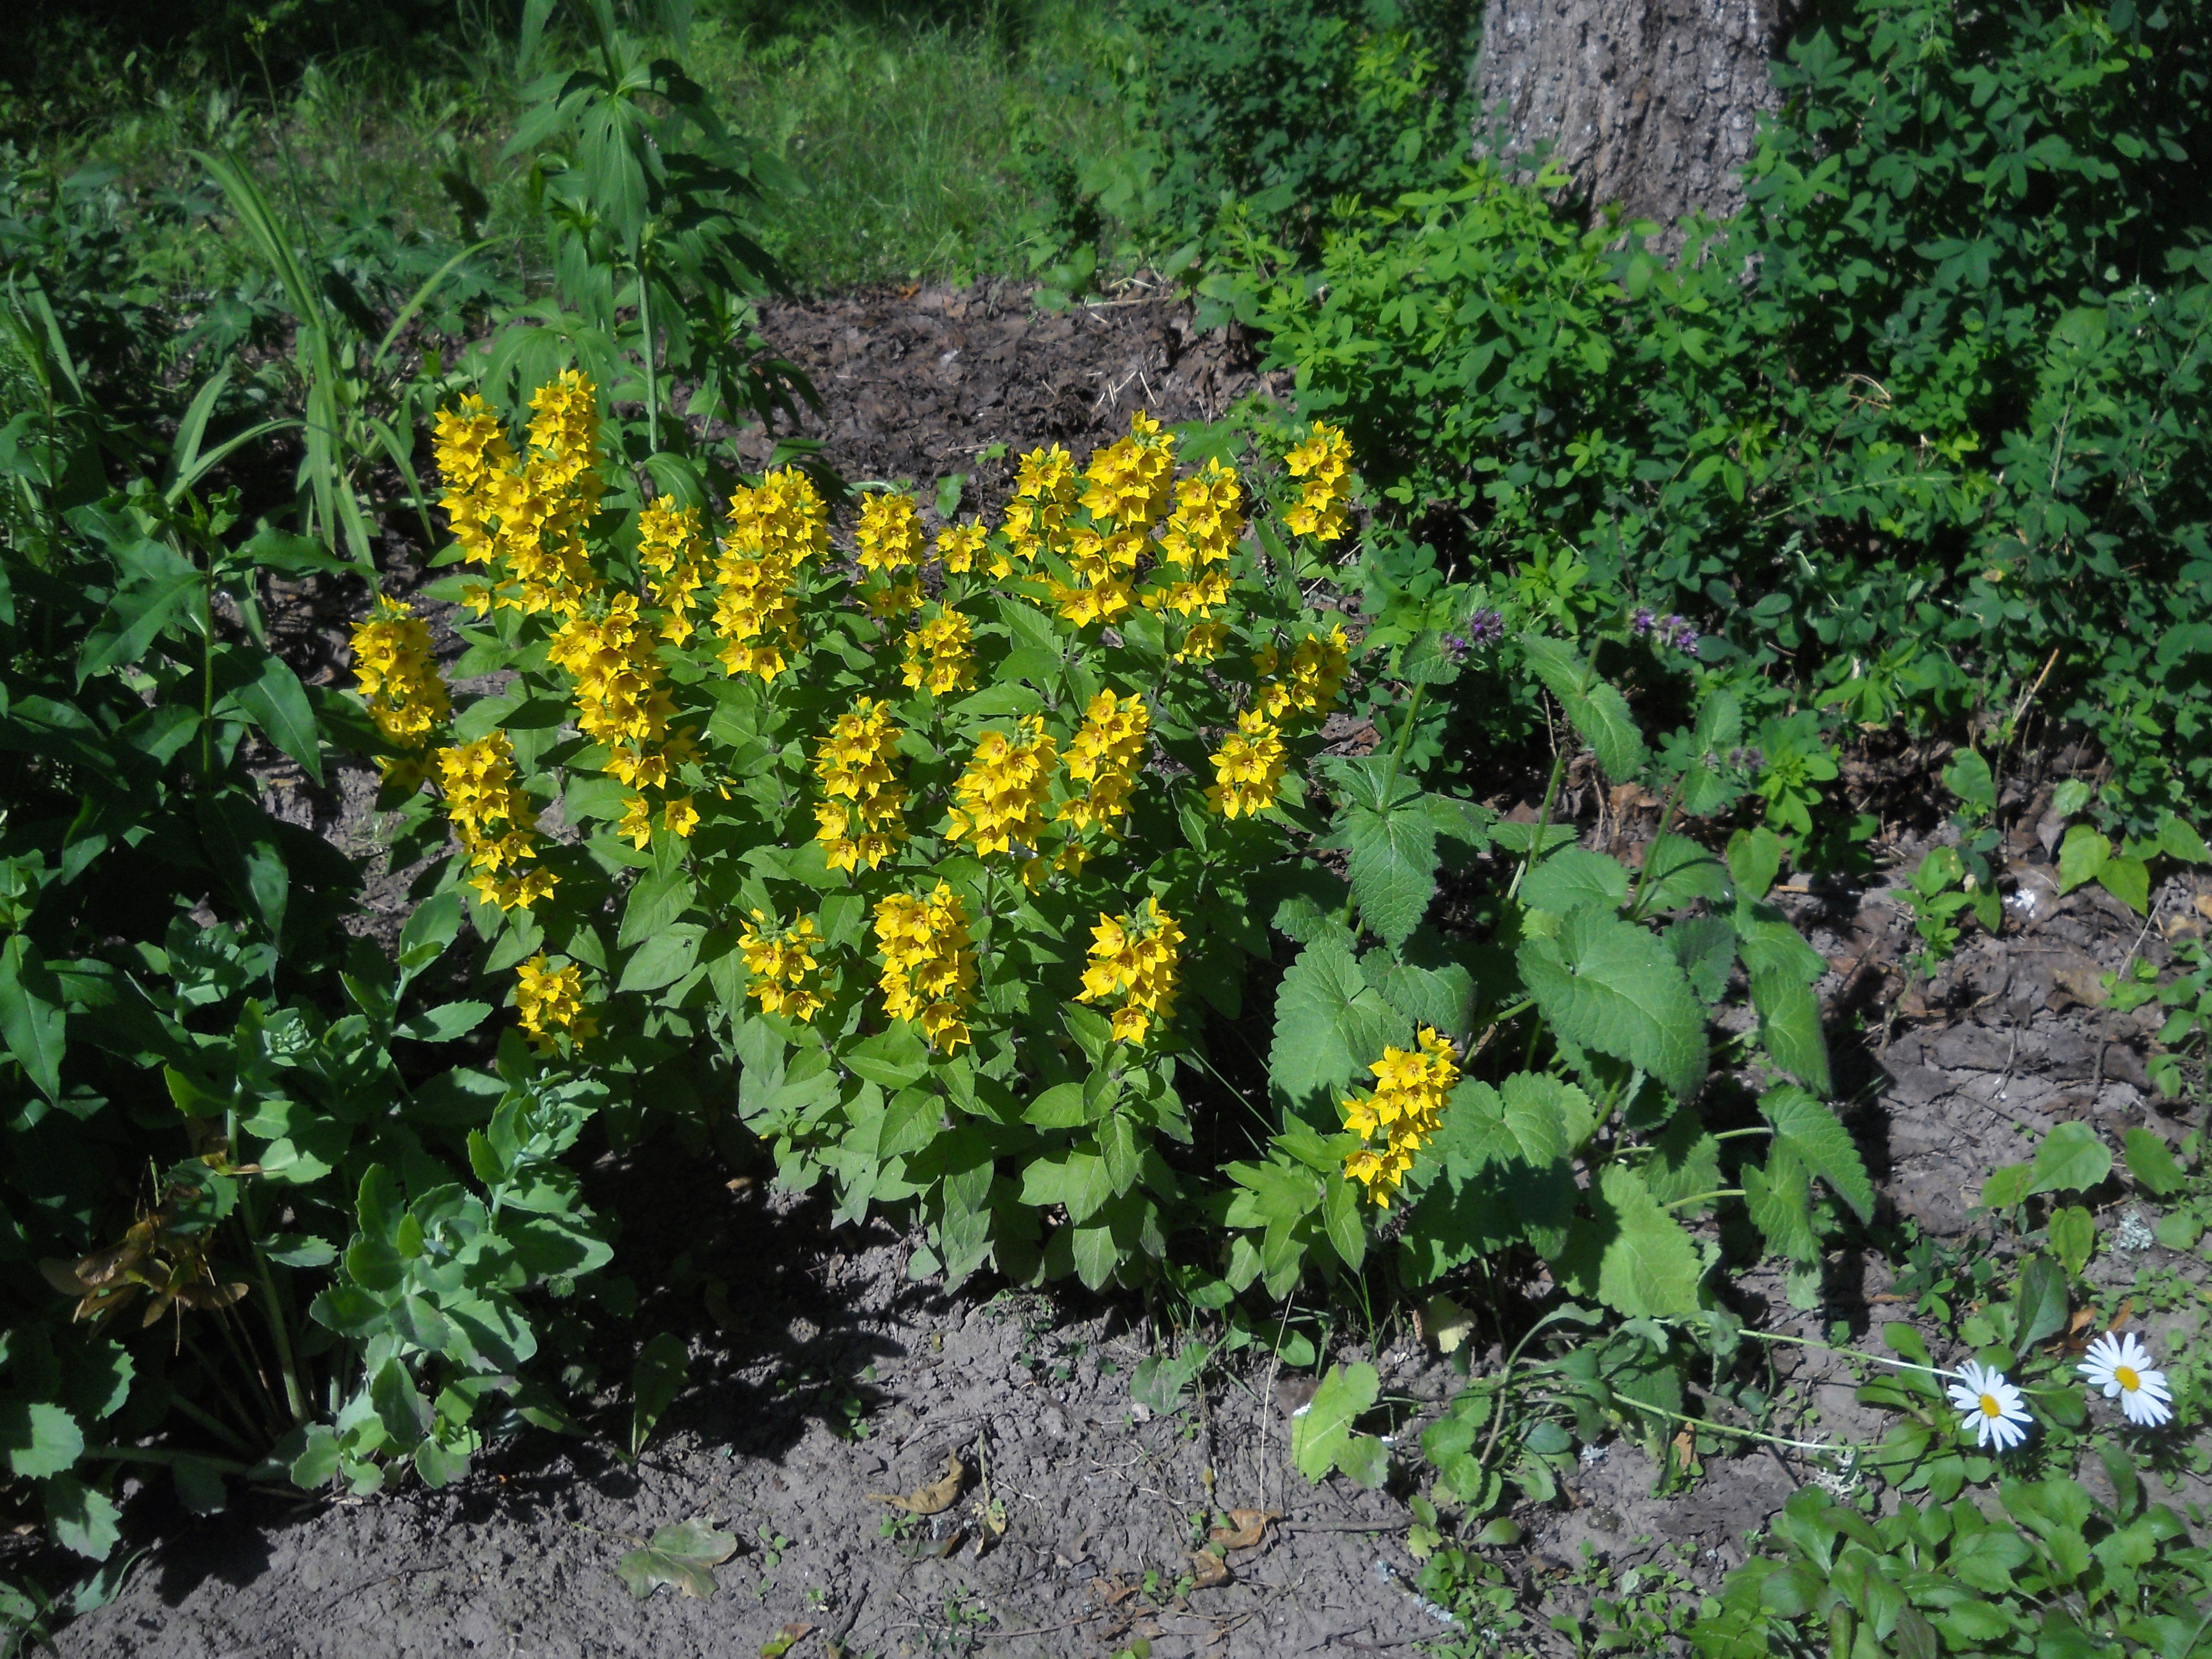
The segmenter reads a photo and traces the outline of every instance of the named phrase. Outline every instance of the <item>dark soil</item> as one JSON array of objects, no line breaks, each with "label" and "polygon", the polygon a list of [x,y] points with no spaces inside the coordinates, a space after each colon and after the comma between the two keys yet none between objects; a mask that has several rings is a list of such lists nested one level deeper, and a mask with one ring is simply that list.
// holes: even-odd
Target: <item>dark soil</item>
[{"label": "dark soil", "polygon": [[[533,1434],[492,1450],[457,1487],[345,1500],[250,1493],[227,1516],[192,1521],[151,1488],[128,1511],[146,1556],[116,1600],[60,1632],[59,1651],[79,1659],[289,1659],[289,1656],[750,1654],[782,1626],[813,1626],[793,1653],[1111,1655],[1145,1638],[1153,1656],[1405,1652],[1452,1629],[1411,1590],[1404,1506],[1393,1496],[1303,1481],[1286,1455],[1298,1378],[1251,1352],[1229,1359],[1227,1378],[1175,1413],[1150,1413],[1130,1394],[1136,1364],[1172,1342],[1132,1303],[972,1289],[951,1297],[906,1273],[913,1243],[883,1229],[832,1229],[822,1207],[702,1163],[672,1175],[664,1146],[650,1172],[607,1159],[592,1176],[596,1203],[624,1219],[627,1267],[651,1290],[631,1342],[658,1328],[689,1334],[691,1379],[637,1465],[617,1459],[628,1391],[610,1387],[587,1438]],[[2099,1008],[2100,975],[2203,922],[2193,885],[2166,883],[2148,927],[2094,889],[2057,898],[2050,842],[2024,830],[2010,843],[2011,925],[1999,941],[1976,936],[1929,980],[1907,970],[1917,943],[1897,888],[1923,850],[1900,811],[1881,875],[1859,886],[1793,882],[1781,896],[1833,969],[1821,987],[1850,1120],[1883,1191],[1885,1222],[1948,1238],[1969,1231],[1980,1182],[2065,1119],[2179,1136],[2185,1125],[2151,1099],[2142,1058],[2151,1021]],[[995,503],[1011,461],[979,462],[981,449],[1058,441],[1079,453],[1120,433],[1138,405],[1171,421],[1214,415],[1255,384],[1232,341],[1194,334],[1187,307],[1152,298],[1038,316],[1014,290],[882,292],[771,309],[767,331],[823,395],[825,458],[847,477],[917,480],[966,471]],[[1838,1478],[1784,1448],[1711,1459],[1689,1491],[1658,1498],[1650,1458],[1622,1440],[1589,1449],[1558,1504],[1525,1513],[1521,1546],[1494,1553],[1535,1615],[1525,1646],[1567,1652],[1543,1620],[1586,1606],[1593,1570],[1658,1562],[1711,1590],[1794,1489]],[[1771,1329],[1820,1338],[1841,1321],[1864,1344],[1893,1297],[1879,1254],[1832,1255],[1815,1305],[1792,1307],[1777,1275],[1744,1275],[1738,1298]],[[630,1596],[615,1560],[659,1525],[705,1516],[742,1540],[710,1600]],[[1393,1324],[1374,1334],[1340,1326],[1330,1358],[1371,1358],[1407,1408],[1406,1443],[1458,1382],[1437,1350]],[[1777,1379],[1801,1407],[1793,1436],[1848,1441],[1881,1431],[1834,1360],[1784,1349]],[[1194,1517],[1243,1506],[1280,1512],[1219,1588],[1189,1587]],[[298,815],[359,853],[376,845],[368,778],[349,771],[327,795],[297,788]],[[952,1508],[894,1531],[872,1492],[902,1493],[933,1481],[957,1454],[968,1474]],[[2205,1262],[2147,1243],[2100,1258],[2107,1277],[2161,1263],[2203,1281]],[[1579,803],[1592,840],[1622,832],[1591,789]],[[1883,787],[1900,802],[1929,799],[1925,769]],[[404,902],[388,874],[371,895],[396,920]],[[2128,1204],[2099,1214],[2109,1237]]]}]

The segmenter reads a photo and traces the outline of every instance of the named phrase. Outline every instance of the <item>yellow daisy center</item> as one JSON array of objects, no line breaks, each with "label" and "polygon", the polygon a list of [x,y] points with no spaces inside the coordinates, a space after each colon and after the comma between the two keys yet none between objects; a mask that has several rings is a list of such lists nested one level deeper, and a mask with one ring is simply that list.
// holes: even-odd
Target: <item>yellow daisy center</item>
[{"label": "yellow daisy center", "polygon": [[1996,1396],[1985,1391],[1980,1395],[1978,1403],[1980,1411],[1986,1417],[1993,1419],[2002,1418],[2004,1414],[2004,1408]]},{"label": "yellow daisy center", "polygon": [[2115,1366],[2113,1375],[2124,1391],[2130,1394],[2139,1390],[2142,1385],[2140,1374],[2130,1366],[2122,1364]]}]

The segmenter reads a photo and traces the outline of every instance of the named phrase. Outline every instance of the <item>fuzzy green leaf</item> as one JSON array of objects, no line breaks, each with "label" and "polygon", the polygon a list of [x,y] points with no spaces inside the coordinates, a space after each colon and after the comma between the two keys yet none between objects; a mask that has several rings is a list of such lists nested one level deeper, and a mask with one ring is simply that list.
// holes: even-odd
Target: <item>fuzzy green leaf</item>
[{"label": "fuzzy green leaf", "polygon": [[1269,1071],[1273,1086],[1296,1107],[1324,1112],[1333,1129],[1334,1101],[1392,1042],[1403,1046],[1410,1041],[1409,1024],[1366,983],[1340,934],[1330,933],[1308,945],[1286,974],[1278,995]]},{"label": "fuzzy green leaf", "polygon": [[1613,858],[1572,846],[1557,853],[1531,870],[1522,884],[1520,896],[1535,908],[1564,915],[1580,906],[1591,905],[1607,910],[1617,909],[1629,897],[1630,873]]},{"label": "fuzzy green leaf", "polygon": [[1704,1262],[1688,1233],[1656,1202],[1638,1174],[1617,1164],[1604,1170],[1600,1182],[1600,1202],[1592,1206],[1592,1214],[1577,1222],[1568,1246],[1568,1273],[1588,1285],[1594,1279],[1595,1295],[1607,1305],[1632,1317],[1686,1316],[1697,1312]]},{"label": "fuzzy green leaf", "polygon": [[1830,1065],[1818,1000],[1809,986],[1792,973],[1769,970],[1752,973],[1750,980],[1753,1001],[1758,1012],[1759,1038],[1774,1062],[1821,1096],[1832,1093]]},{"label": "fuzzy green leaf", "polygon": [[1433,898],[1437,859],[1435,822],[1416,807],[1401,805],[1386,812],[1352,804],[1340,815],[1333,843],[1346,850],[1348,872],[1362,921],[1367,928],[1396,948],[1419,923]]},{"label": "fuzzy green leaf", "polygon": [[1808,1263],[1819,1259],[1819,1243],[1811,1219],[1809,1179],[1804,1165],[1787,1142],[1777,1141],[1764,1168],[1747,1164],[1741,1174],[1747,1209],[1771,1251],[1792,1261]]},{"label": "fuzzy green leaf", "polygon": [[1371,1455],[1353,1443],[1374,1438],[1354,1431],[1355,1419],[1372,1407],[1380,1394],[1379,1376],[1373,1365],[1355,1364],[1346,1366],[1331,1365],[1304,1413],[1292,1422],[1291,1453],[1297,1468],[1310,1481],[1317,1484],[1336,1468],[1364,1473]]},{"label": "fuzzy green leaf", "polygon": [[1691,991],[1681,969],[1663,944],[1646,930],[1605,912],[1583,908],[1567,915],[1555,938],[1532,937],[1521,944],[1516,957],[1525,981],[1545,1017],[1562,1036],[1579,1046],[1628,1060],[1661,1080],[1678,1098],[1687,1099],[1703,1085],[1707,1067],[1705,1011]]},{"label": "fuzzy green leaf", "polygon": [[2101,1183],[2112,1171],[2112,1158],[2110,1150],[2088,1125],[2076,1121],[2058,1124],[2039,1146],[2033,1163],[2027,1192],[2028,1195],[2062,1191],[2085,1192]]},{"label": "fuzzy green leaf", "polygon": [[1812,1174],[1820,1176],[1863,1222],[1872,1222],[1875,1206],[1875,1189],[1858,1152],[1844,1125],[1826,1106],[1802,1088],[1786,1085],[1761,1097],[1759,1109],[1774,1129],[1777,1143],[1786,1143]]}]

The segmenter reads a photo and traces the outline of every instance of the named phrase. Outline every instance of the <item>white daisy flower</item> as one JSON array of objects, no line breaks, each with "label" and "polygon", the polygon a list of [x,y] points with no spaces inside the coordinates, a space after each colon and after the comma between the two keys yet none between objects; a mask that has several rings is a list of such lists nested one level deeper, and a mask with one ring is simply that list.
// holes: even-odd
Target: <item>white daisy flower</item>
[{"label": "white daisy flower", "polygon": [[2001,1371],[1970,1361],[1956,1373],[1959,1380],[1948,1385],[1950,1399],[1961,1415],[1960,1430],[1972,1430],[1978,1449],[1993,1444],[2002,1453],[2025,1443],[2033,1421],[2018,1388],[2008,1382]]},{"label": "white daisy flower", "polygon": [[2164,1372],[2152,1368],[2150,1353],[2134,1332],[2118,1338],[2108,1332],[2097,1337],[2089,1346],[2085,1361],[2077,1368],[2093,1387],[2101,1389],[2106,1399],[2118,1399],[2128,1421],[2144,1427],[2160,1427],[2172,1418],[2172,1398]]}]

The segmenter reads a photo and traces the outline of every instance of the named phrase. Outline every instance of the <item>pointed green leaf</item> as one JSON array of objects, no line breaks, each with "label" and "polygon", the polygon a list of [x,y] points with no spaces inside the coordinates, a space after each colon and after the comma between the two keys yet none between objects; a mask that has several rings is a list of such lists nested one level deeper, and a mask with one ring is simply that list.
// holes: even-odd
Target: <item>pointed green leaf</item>
[{"label": "pointed green leaf", "polygon": [[2059,850],[2059,893],[2063,895],[2097,877],[2112,854],[2111,843],[2103,834],[2089,823],[2077,823],[2069,827]]},{"label": "pointed green leaf", "polygon": [[66,1013],[59,990],[35,945],[25,934],[16,933],[0,950],[0,1037],[33,1085],[51,1101],[60,1098],[59,1067],[65,1046]]},{"label": "pointed green leaf", "polygon": [[1372,1408],[1380,1393],[1379,1376],[1373,1366],[1364,1364],[1330,1366],[1302,1415],[1294,1419],[1291,1428],[1291,1454],[1297,1468],[1310,1481],[1317,1484],[1340,1464],[1356,1437],[1352,1425],[1360,1415]]},{"label": "pointed green leaf", "polygon": [[319,784],[324,781],[318,727],[304,689],[292,668],[273,654],[264,660],[259,676],[233,693],[237,702],[274,744],[294,760]]},{"label": "pointed green leaf", "polygon": [[1556,853],[1530,871],[1521,889],[1522,901],[1537,908],[1563,915],[1582,905],[1594,905],[1605,910],[1617,909],[1629,897],[1630,874],[1616,860],[1583,848],[1571,847]]},{"label": "pointed green leaf", "polygon": [[1367,985],[1340,934],[1331,933],[1308,944],[1285,975],[1278,994],[1269,1070],[1273,1086],[1292,1103],[1335,1127],[1335,1100],[1394,1042],[1403,1047],[1412,1038],[1407,1022]]},{"label": "pointed green leaf", "polygon": [[1569,1255],[1579,1262],[1592,1248],[1596,1251],[1595,1295],[1606,1304],[1632,1317],[1685,1316],[1697,1313],[1703,1263],[1696,1245],[1686,1231],[1657,1203],[1638,1175],[1618,1164],[1603,1170],[1599,1186],[1602,1202],[1594,1206],[1593,1217],[1577,1222],[1576,1232],[1587,1234],[1585,1243],[1570,1242]]},{"label": "pointed green leaf", "polygon": [[1786,1085],[1762,1096],[1759,1108],[1772,1127],[1778,1141],[1787,1143],[1810,1173],[1819,1176],[1865,1223],[1874,1219],[1875,1193],[1858,1152],[1844,1125],[1826,1106],[1802,1088]]},{"label": "pointed green leaf", "polygon": [[1819,1243],[1811,1221],[1809,1181],[1804,1165],[1787,1142],[1776,1142],[1764,1169],[1747,1164],[1741,1173],[1747,1208],[1773,1253],[1796,1262],[1808,1263],[1819,1259]]},{"label": "pointed green leaf", "polygon": [[1332,842],[1347,853],[1347,868],[1363,925],[1395,948],[1419,924],[1433,897],[1437,859],[1435,822],[1415,806],[1401,805],[1385,813],[1352,804],[1340,813]]},{"label": "pointed green leaf", "polygon": [[2150,1130],[2131,1127],[2124,1134],[2124,1156],[2126,1165],[2136,1183],[2154,1196],[2166,1198],[2183,1189],[2187,1178],[2164,1139]]},{"label": "pointed green leaf", "polygon": [[1546,1018],[1563,1036],[1579,1046],[1627,1060],[1656,1078],[1679,1098],[1687,1099],[1703,1085],[1708,1065],[1705,1011],[1692,994],[1681,969],[1666,946],[1646,930],[1607,913],[1584,908],[1567,915],[1555,938],[1533,937],[1523,941],[1516,954],[1525,981]]},{"label": "pointed green leaf", "polygon": [[1809,986],[1790,972],[1758,971],[1751,975],[1751,992],[1759,1016],[1760,1040],[1775,1062],[1821,1096],[1832,1093],[1830,1067],[1819,1002]]},{"label": "pointed green leaf", "polygon": [[2029,1195],[2060,1191],[2085,1192],[2100,1184],[2110,1174],[2113,1159],[2110,1150],[2088,1125],[2076,1121],[2057,1124],[2039,1147],[2033,1163],[2027,1192]]}]

